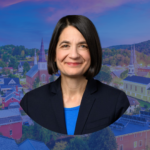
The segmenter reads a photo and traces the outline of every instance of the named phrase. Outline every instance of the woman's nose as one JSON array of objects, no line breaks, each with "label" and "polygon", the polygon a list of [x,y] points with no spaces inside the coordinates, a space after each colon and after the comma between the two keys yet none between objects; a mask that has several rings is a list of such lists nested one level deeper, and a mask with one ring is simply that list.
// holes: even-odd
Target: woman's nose
[{"label": "woman's nose", "polygon": [[72,57],[79,57],[79,53],[78,48],[77,46],[74,46],[70,48],[69,55]]}]

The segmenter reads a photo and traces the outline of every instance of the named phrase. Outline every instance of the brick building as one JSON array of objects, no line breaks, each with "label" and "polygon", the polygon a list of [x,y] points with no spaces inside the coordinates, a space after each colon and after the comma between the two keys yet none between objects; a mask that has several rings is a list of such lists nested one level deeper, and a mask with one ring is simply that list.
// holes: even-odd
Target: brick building
[{"label": "brick building", "polygon": [[20,112],[18,108],[14,108],[16,109],[12,109],[0,110],[0,133],[4,136],[18,140],[22,137],[22,120]]},{"label": "brick building", "polygon": [[131,115],[125,115],[125,114],[120,117],[117,121],[110,125],[110,127],[114,134],[115,135],[118,146],[118,149],[116,150],[146,150],[146,147],[150,148],[150,127],[149,123],[150,119],[150,113],[148,112],[146,112],[140,111],[140,113],[139,115],[135,115],[129,116]]}]

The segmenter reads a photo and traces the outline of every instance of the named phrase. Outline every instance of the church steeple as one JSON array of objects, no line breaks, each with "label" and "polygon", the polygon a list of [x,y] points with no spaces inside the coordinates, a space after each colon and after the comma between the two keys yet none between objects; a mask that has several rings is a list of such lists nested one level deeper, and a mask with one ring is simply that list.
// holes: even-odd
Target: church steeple
[{"label": "church steeple", "polygon": [[129,69],[128,76],[132,76],[135,75],[135,69],[134,62],[135,56],[134,58],[135,52],[135,46],[133,51],[132,45],[131,44],[131,50],[130,63],[128,67],[129,67]]},{"label": "church steeple", "polygon": [[134,63],[133,57],[134,59],[133,55],[132,44],[131,46],[131,50],[130,61],[130,65],[133,65]]},{"label": "church steeple", "polygon": [[42,38],[40,51],[39,58],[39,62],[46,62],[45,56],[45,52],[43,42],[43,38]]},{"label": "church steeple", "polygon": [[36,48],[35,50],[34,61],[34,65],[38,64],[37,63],[37,59],[36,52]]}]

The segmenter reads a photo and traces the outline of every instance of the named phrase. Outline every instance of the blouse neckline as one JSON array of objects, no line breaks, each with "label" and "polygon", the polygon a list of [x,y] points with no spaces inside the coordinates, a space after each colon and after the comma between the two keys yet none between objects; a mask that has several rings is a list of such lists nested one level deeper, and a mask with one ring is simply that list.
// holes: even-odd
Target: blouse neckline
[{"label": "blouse neckline", "polygon": [[79,108],[80,106],[81,105],[69,108],[64,107],[65,110],[75,110]]}]

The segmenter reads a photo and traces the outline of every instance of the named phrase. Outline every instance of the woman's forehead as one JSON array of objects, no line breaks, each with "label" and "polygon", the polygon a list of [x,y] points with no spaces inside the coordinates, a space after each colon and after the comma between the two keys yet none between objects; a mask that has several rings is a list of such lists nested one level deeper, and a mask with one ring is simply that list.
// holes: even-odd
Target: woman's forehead
[{"label": "woman's forehead", "polygon": [[59,42],[65,41],[72,42],[81,42],[85,41],[86,43],[86,41],[82,34],[74,27],[66,27],[61,33],[59,37]]}]

